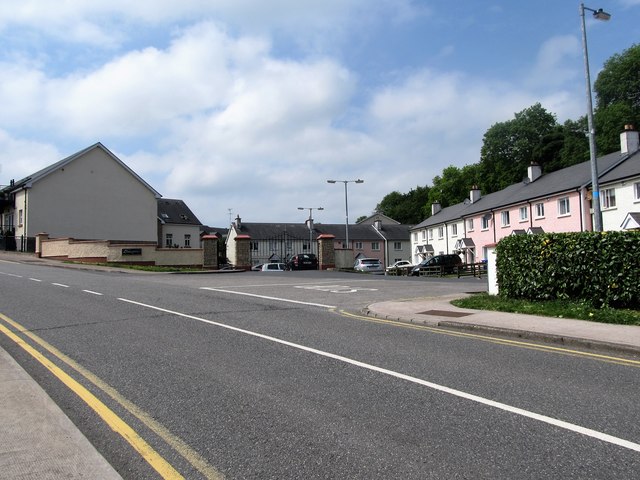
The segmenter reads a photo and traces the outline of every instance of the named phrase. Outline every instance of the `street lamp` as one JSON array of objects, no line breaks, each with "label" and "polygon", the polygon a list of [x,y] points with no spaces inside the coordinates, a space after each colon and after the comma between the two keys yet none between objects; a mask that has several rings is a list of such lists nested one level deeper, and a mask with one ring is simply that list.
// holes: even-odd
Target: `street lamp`
[{"label": "street lamp", "polygon": [[593,17],[599,20],[608,21],[612,16],[601,8],[596,10],[586,7],[581,2],[579,11],[581,18],[582,39],[586,85],[588,130],[590,157],[592,184],[592,201],[594,222],[593,230],[597,232],[601,232],[603,228],[602,223],[602,215],[600,202],[598,173],[596,149],[595,136],[595,129],[593,119],[593,109],[591,85],[586,32],[585,17],[585,9],[593,13]]},{"label": "street lamp", "polygon": [[313,249],[312,246],[313,242],[312,238],[313,238],[312,234],[313,230],[313,223],[312,212],[314,209],[320,211],[324,210],[324,208],[322,207],[298,207],[297,206],[298,210],[303,210],[308,209],[309,211],[308,227],[309,229],[309,246],[310,252],[308,253],[313,253]]},{"label": "street lamp", "polygon": [[344,183],[345,197],[345,210],[346,214],[345,229],[345,236],[346,248],[349,248],[349,234],[348,223],[349,225],[348,216],[348,204],[347,183],[354,183],[359,184],[364,183],[364,180],[358,179],[356,180],[327,180],[327,184],[328,183],[334,184],[339,182]]}]

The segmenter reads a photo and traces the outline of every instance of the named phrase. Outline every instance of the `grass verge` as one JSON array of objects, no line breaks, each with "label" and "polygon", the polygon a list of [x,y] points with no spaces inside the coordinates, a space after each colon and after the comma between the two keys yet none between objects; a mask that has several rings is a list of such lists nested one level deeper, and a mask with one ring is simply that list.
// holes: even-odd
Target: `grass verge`
[{"label": "grass verge", "polygon": [[630,325],[640,325],[640,311],[633,310],[606,308],[598,309],[585,302],[563,301],[559,300],[547,301],[534,301],[504,298],[499,296],[483,293],[450,302],[457,307],[480,310],[487,310],[547,316],[552,317],[586,320],[604,323]]}]

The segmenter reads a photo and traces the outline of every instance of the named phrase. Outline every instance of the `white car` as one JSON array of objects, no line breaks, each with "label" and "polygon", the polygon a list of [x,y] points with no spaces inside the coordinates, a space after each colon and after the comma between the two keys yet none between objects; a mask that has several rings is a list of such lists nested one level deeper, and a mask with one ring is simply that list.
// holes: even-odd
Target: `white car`
[{"label": "white car", "polygon": [[390,266],[386,268],[386,272],[387,272],[398,269],[408,269],[408,268],[413,266],[413,264],[409,261],[404,260],[396,261],[396,262]]},{"label": "white car", "polygon": [[384,273],[384,268],[380,260],[373,258],[361,258],[357,259],[354,265],[354,269],[355,271],[380,274]]},{"label": "white car", "polygon": [[286,265],[283,263],[267,263],[262,265],[262,267],[261,271],[264,272],[284,272],[286,269]]}]

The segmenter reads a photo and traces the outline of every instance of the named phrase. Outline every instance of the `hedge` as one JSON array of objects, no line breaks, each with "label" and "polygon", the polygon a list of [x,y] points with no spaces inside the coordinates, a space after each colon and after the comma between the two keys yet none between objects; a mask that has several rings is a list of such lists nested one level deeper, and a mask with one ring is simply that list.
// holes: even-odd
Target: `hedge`
[{"label": "hedge", "polygon": [[555,233],[532,235],[515,235],[503,238],[496,247],[497,279],[501,296],[534,300],[567,299],[587,302],[599,308],[606,307],[639,309],[640,305],[640,232],[584,232],[580,233]]}]

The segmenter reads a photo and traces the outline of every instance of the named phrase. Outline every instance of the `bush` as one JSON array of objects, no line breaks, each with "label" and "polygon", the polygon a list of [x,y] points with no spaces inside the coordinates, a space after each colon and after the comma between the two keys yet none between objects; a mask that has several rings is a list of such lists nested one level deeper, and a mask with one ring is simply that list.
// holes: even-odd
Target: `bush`
[{"label": "bush", "polygon": [[501,295],[512,298],[521,298],[531,300],[583,300],[597,307],[631,308],[636,310],[640,305],[640,232],[583,232],[579,233],[554,233],[535,235],[516,235],[503,238],[496,247],[497,277]]}]

